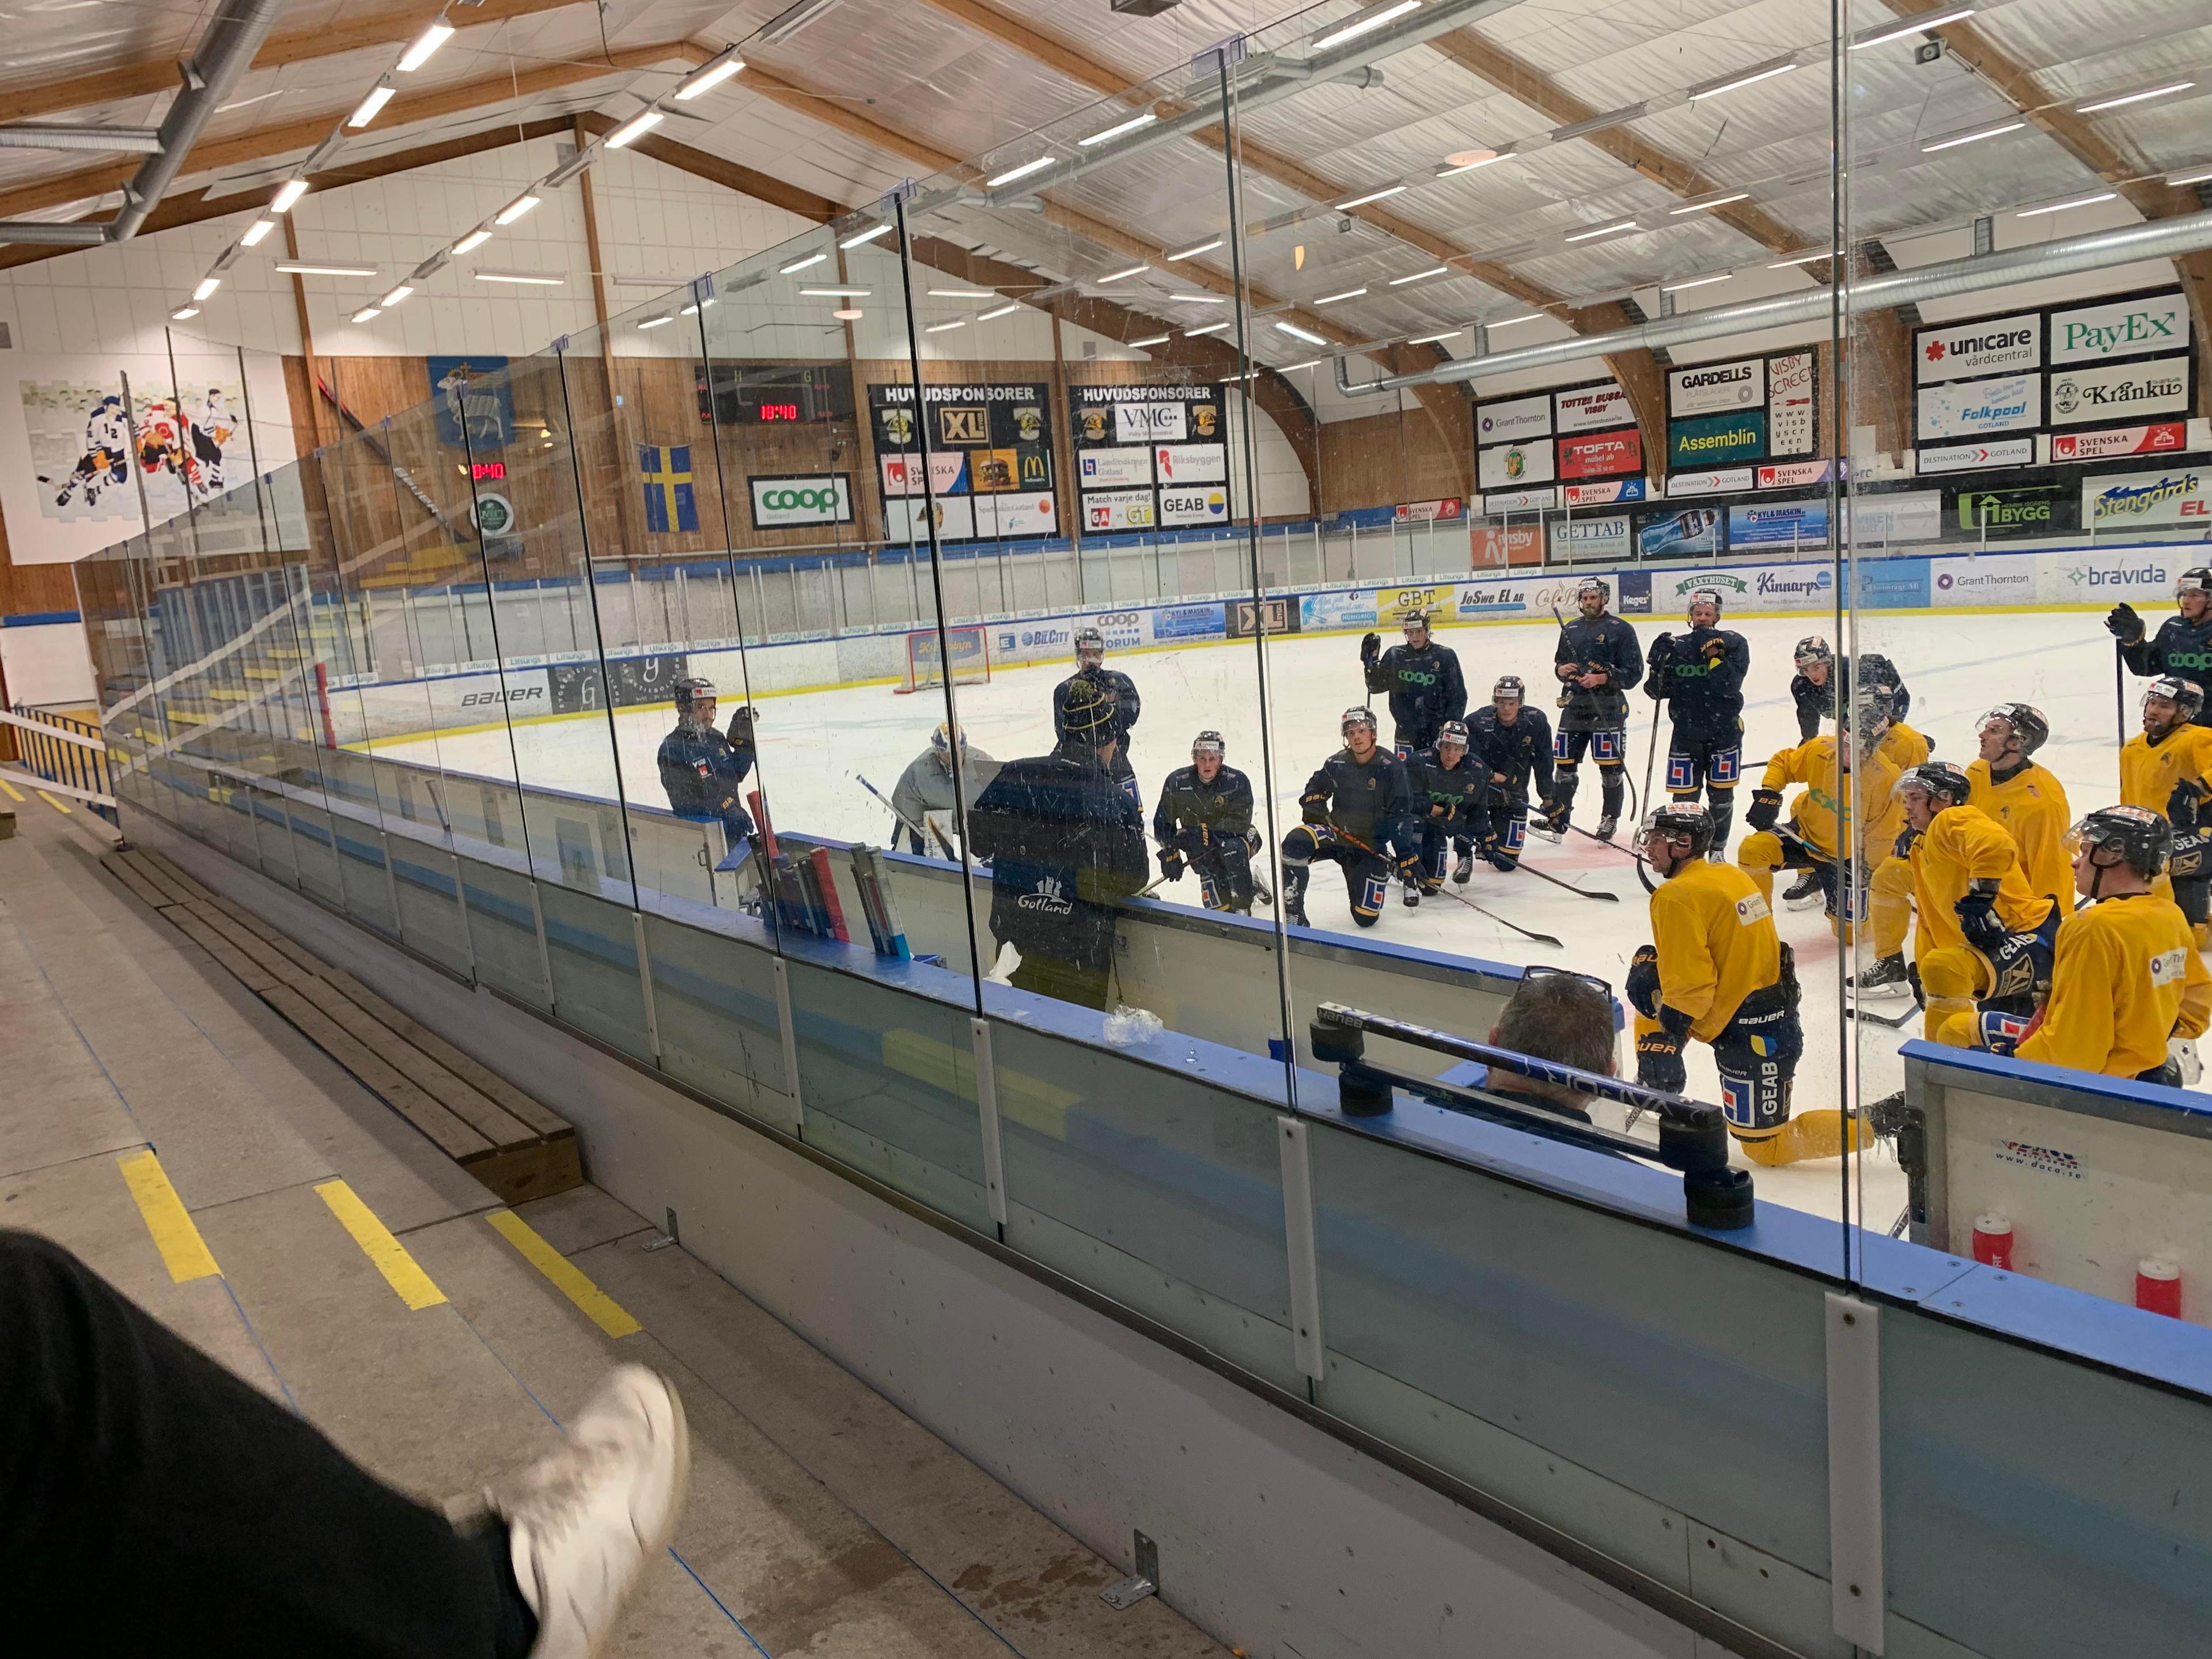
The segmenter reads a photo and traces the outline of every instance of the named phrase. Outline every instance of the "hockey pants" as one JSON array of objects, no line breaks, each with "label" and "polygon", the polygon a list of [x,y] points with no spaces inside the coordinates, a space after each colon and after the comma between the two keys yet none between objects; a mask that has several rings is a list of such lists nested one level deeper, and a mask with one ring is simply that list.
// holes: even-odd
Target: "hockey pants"
[{"label": "hockey pants", "polygon": [[1388,896],[1389,866],[1378,855],[1340,840],[1328,826],[1300,823],[1285,836],[1282,849],[1285,908],[1294,920],[1303,915],[1304,897],[1314,861],[1334,862],[1343,870],[1353,921],[1361,927],[1372,927],[1378,921]]},{"label": "hockey pants", "polygon": [[1732,826],[1735,790],[1741,777],[1741,738],[1714,741],[1686,738],[1677,726],[1671,737],[1666,783],[1671,799],[1679,804],[1698,804],[1702,791],[1709,801],[1713,829],[1711,848],[1716,854],[1725,850]]},{"label": "hockey pants", "polygon": [[1204,849],[1189,856],[1189,866],[1200,882],[1202,904],[1208,909],[1249,913],[1256,894],[1251,870],[1251,845],[1241,833],[1210,835]]},{"label": "hockey pants", "polygon": [[1554,733],[1555,799],[1571,813],[1578,787],[1579,765],[1586,752],[1599,769],[1603,816],[1619,818],[1625,805],[1625,763],[1627,744],[1626,728],[1574,731],[1560,730]]},{"label": "hockey pants", "polygon": [[1443,879],[1445,851],[1448,844],[1455,852],[1470,855],[1475,848],[1473,838],[1454,824],[1431,820],[1422,824],[1420,830],[1422,866],[1425,883],[1431,889]]},{"label": "hockey pants", "polygon": [[[1793,836],[1787,841],[1775,831],[1754,831],[1739,844],[1735,863],[1753,879],[1761,895],[1772,906],[1774,872],[1783,869],[1812,872],[1820,883],[1826,917],[1846,945],[1850,942],[1850,927],[1839,922],[1839,885],[1837,864],[1820,852]],[[1867,905],[1866,884],[1863,878],[1850,882],[1850,908],[1863,915]]]},{"label": "hockey pants", "polygon": [[1525,787],[1507,788],[1493,785],[1486,798],[1487,814],[1496,836],[1493,845],[1485,852],[1491,864],[1502,872],[1516,870],[1526,840],[1530,812]]}]

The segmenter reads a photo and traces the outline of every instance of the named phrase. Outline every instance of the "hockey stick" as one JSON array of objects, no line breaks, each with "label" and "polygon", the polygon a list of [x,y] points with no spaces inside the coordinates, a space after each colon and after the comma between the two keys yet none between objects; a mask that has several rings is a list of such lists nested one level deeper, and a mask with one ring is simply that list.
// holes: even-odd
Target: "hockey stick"
[{"label": "hockey stick", "polygon": [[[1644,794],[1648,796],[1656,756],[1656,741],[1660,720],[1659,710],[1655,704],[1654,717],[1647,748],[1646,763],[1644,774]],[[1647,893],[1655,893],[1656,890],[1644,860],[1639,856],[1638,866],[1638,879]],[[1641,811],[1641,797],[1637,805],[1639,814]]]},{"label": "hockey stick", "polygon": [[2124,678],[2124,645],[2115,638],[2115,688],[2116,722],[2119,743],[2124,749],[2130,738],[2125,711]]},{"label": "hockey stick", "polygon": [[958,863],[957,855],[942,834],[933,825],[925,830],[917,826],[902,812],[863,775],[854,774],[855,781],[889,810],[896,820],[914,836],[917,845],[925,846],[933,838],[947,860]]},{"label": "hockey stick", "polygon": [[1893,1018],[1884,1017],[1869,1010],[1856,1006],[1847,1006],[1844,1012],[1847,1017],[1853,1019],[1877,1024],[1891,1030],[1899,1030],[1921,1011],[1916,1003],[1904,1010]]},{"label": "hockey stick", "polygon": [[[1546,944],[1556,949],[1565,949],[1562,942],[1555,937],[1523,927],[1467,899],[1449,887],[1439,885],[1437,893],[1452,898],[1494,922],[1509,928],[1535,942]],[[1340,828],[1328,826],[1336,836],[1383,862],[1387,867],[1395,868],[1395,863],[1370,845]]]},{"label": "hockey stick", "polygon": [[1548,874],[1528,861],[1524,855],[1520,860],[1517,866],[1540,879],[1581,896],[1600,901],[1619,902],[1619,896],[1612,893],[1585,890],[1563,879]]}]

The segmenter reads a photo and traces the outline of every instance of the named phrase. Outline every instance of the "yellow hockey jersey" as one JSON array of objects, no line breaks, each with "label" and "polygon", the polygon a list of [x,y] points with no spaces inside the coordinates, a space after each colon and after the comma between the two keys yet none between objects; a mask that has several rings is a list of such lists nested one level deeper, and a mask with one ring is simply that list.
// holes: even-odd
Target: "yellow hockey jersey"
[{"label": "yellow hockey jersey", "polygon": [[2188,725],[2173,729],[2154,746],[2142,732],[2128,740],[2120,752],[2119,768],[2122,803],[2140,806],[2165,816],[2174,786],[2180,781],[2202,780],[2212,770],[2212,728]]},{"label": "yellow hockey jersey", "polygon": [[1660,885],[1651,896],[1650,915],[1659,970],[1661,1002],[1692,1017],[1692,1036],[1710,1042],[1724,1030],[1747,994],[1778,983],[1780,976],[1780,945],[1770,909],[1752,879],[1735,866],[1700,861],[1690,864]]},{"label": "yellow hockey jersey", "polygon": [[1877,746],[1877,752],[1897,768],[1899,772],[1926,763],[1932,752],[1932,744],[1928,738],[1900,721],[1891,724]]},{"label": "yellow hockey jersey", "polygon": [[2008,932],[2030,932],[2047,919],[2051,901],[2035,894],[2022,872],[2018,848],[2002,827],[1972,805],[1948,807],[1936,814],[1927,830],[1914,843],[1911,855],[1917,922],[1913,949],[1916,963],[1936,948],[1966,944],[1955,906],[1974,879],[1995,878],[2000,882],[1995,908]]},{"label": "yellow hockey jersey", "polygon": [[1979,808],[2008,833],[2019,850],[2022,868],[2031,890],[2036,895],[2064,896],[2074,892],[2070,860],[2064,841],[2073,822],[2067,796],[2054,774],[2033,762],[2001,783],[1993,781],[1990,763],[1978,757],[1965,768],[1972,785],[1968,805]]},{"label": "yellow hockey jersey", "polygon": [[2212,981],[2195,946],[2190,925],[2174,902],[2154,894],[2107,898],[2066,918],[2058,929],[2051,988],[2041,1025],[2018,1046],[2020,1058],[2130,1079],[2164,1063],[2171,1035],[2194,1037],[2203,1033],[2212,1013]]},{"label": "yellow hockey jersey", "polygon": [[1863,859],[1870,847],[1877,860],[1889,851],[1902,823],[1901,808],[1890,799],[1899,769],[1878,744],[1874,755],[1839,777],[1836,738],[1825,731],[1796,747],[1778,751],[1770,760],[1760,787],[1780,793],[1794,783],[1805,786],[1791,808],[1797,834],[1822,855],[1833,859],[1839,845],[1839,822],[1850,816],[1850,792],[1855,782],[1869,819],[1869,830],[1860,837],[1857,852]]}]

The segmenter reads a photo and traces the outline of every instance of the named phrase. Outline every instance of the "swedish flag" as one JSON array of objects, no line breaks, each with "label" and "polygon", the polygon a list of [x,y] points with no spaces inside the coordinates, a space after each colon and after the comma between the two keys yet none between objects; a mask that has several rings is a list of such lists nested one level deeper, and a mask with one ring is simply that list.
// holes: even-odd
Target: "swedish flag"
[{"label": "swedish flag", "polygon": [[647,531],[651,532],[695,532],[699,528],[689,446],[638,446]]}]

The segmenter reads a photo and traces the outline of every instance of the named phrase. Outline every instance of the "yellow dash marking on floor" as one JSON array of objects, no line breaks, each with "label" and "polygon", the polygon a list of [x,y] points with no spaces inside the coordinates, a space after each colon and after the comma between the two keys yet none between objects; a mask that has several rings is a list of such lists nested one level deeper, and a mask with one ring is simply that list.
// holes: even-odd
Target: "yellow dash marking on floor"
[{"label": "yellow dash marking on floor", "polygon": [[150,1147],[118,1159],[118,1167],[139,1208],[149,1232],[174,1281],[181,1283],[210,1276],[219,1276],[222,1272]]},{"label": "yellow dash marking on floor", "polygon": [[639,1323],[511,1210],[491,1212],[488,1222],[610,1337],[619,1338],[641,1331]]},{"label": "yellow dash marking on floor", "polygon": [[342,1179],[319,1184],[314,1189],[409,1309],[417,1310],[447,1303],[446,1296],[368,1206]]},{"label": "yellow dash marking on floor", "polygon": [[4,790],[8,796],[18,803],[27,803],[27,798],[4,780],[0,780],[0,790]]},{"label": "yellow dash marking on floor", "polygon": [[37,793],[58,811],[66,815],[70,815],[72,810],[58,798],[43,790],[37,790]]}]

